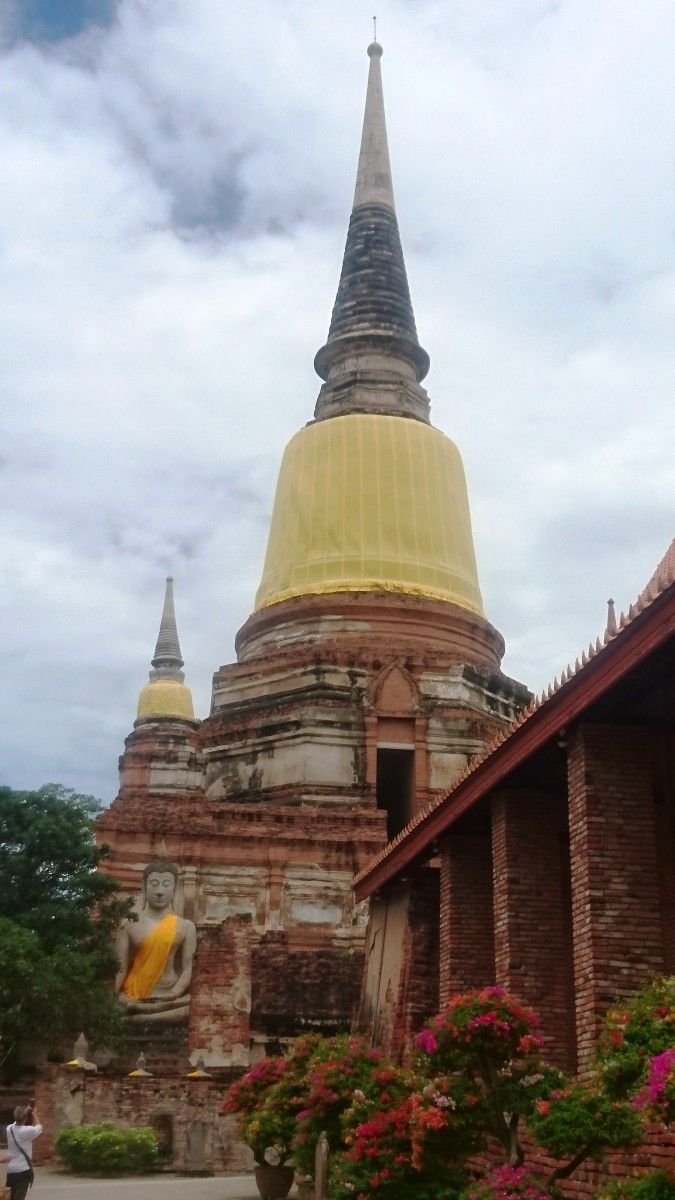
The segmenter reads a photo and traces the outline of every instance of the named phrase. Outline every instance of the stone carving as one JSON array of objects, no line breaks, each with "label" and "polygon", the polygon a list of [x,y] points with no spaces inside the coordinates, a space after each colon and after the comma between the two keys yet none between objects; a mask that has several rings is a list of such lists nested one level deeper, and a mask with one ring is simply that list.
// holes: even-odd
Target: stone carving
[{"label": "stone carving", "polygon": [[206,1122],[202,1120],[195,1120],[188,1123],[186,1133],[186,1150],[183,1172],[192,1175],[213,1175],[213,1165],[211,1157],[208,1153],[208,1146],[210,1130]]},{"label": "stone carving", "polygon": [[164,858],[149,862],[143,873],[143,909],[138,920],[124,923],[118,936],[117,949],[120,967],[116,980],[116,988],[120,1001],[127,1007],[131,1020],[176,1023],[186,1020],[189,1009],[189,990],[196,944],[196,927],[192,921],[178,917],[174,911],[175,894],[178,881],[178,867]]},{"label": "stone carving", "polygon": [[327,1200],[328,1194],[329,1145],[326,1133],[322,1132],[319,1137],[317,1142],[315,1154],[315,1200]]}]

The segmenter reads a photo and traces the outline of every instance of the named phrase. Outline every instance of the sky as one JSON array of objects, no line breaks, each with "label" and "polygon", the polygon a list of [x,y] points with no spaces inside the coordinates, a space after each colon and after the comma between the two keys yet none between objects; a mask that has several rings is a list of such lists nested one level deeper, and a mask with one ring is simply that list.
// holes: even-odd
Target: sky
[{"label": "sky", "polygon": [[[367,73],[372,4],[345,0],[0,0],[0,489],[0,620],[4,658],[0,687],[0,782],[27,789],[52,780],[112,801],[124,738],[130,732],[157,635],[166,573],[174,574],[179,634],[198,716],[208,715],[212,672],[234,658],[234,635],[251,610],[261,570],[278,466],[285,443],[311,416],[320,384],[311,363],[327,332],[351,205]],[[381,0],[377,7],[392,166],[400,226],[420,341],[429,352],[432,419],[460,447],[467,474],[479,571],[487,615],[507,641],[503,670],[539,691],[604,628],[607,598],[625,609],[643,587],[673,536],[675,485],[675,28],[670,0]]]}]

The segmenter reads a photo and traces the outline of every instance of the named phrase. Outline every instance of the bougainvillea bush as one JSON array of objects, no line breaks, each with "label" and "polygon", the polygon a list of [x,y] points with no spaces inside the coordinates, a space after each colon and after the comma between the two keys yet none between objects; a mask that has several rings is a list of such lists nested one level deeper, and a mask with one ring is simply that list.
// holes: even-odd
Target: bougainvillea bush
[{"label": "bougainvillea bush", "polygon": [[353,1108],[344,1113],[344,1149],[333,1159],[330,1184],[330,1200],[408,1200],[412,1195],[418,1200],[455,1200],[466,1176],[462,1170],[442,1163],[413,1165],[414,1158],[412,1124],[416,1093],[412,1093],[392,1107],[357,1100]]},{"label": "bougainvillea bush", "polygon": [[[259,1161],[293,1161],[306,1175],[312,1175],[317,1137],[325,1131],[331,1152],[331,1200],[463,1200],[557,1200],[557,1182],[570,1176],[587,1157],[599,1162],[608,1149],[629,1149],[642,1142],[645,1120],[672,1123],[675,1106],[675,982],[664,979],[611,1012],[600,1041],[593,1080],[588,1085],[567,1079],[543,1060],[538,1018],[531,1009],[495,986],[457,995],[417,1036],[415,1060],[409,1069],[394,1066],[360,1037],[301,1038],[286,1059],[266,1059],[230,1089],[224,1108],[242,1115],[244,1136]],[[555,1160],[544,1179],[527,1167],[520,1135],[524,1124],[537,1145]],[[487,1150],[493,1165],[501,1150],[502,1163],[481,1175],[474,1156]],[[650,1193],[626,1193],[626,1200],[662,1200],[658,1192]],[[653,1188],[662,1186],[657,1172]]]},{"label": "bougainvillea bush", "polygon": [[267,1162],[282,1165],[290,1158],[297,1129],[297,1113],[302,1109],[305,1099],[304,1087],[309,1059],[324,1040],[316,1036],[297,1039],[288,1057],[270,1057],[260,1060],[239,1080],[231,1085],[222,1106],[222,1112],[240,1115],[242,1138],[252,1150],[257,1164],[262,1165]]},{"label": "bougainvillea bush", "polygon": [[539,1021],[535,1012],[495,986],[479,990],[471,990],[452,998],[448,1004],[416,1038],[420,1068],[428,1074],[443,1071],[465,1081],[462,1105],[477,1134],[485,1141],[489,1136],[496,1138],[503,1148],[509,1165],[520,1166],[524,1155],[518,1138],[519,1124],[533,1112],[537,1101],[562,1084],[562,1073],[543,1062],[541,1056],[542,1041],[538,1031]]},{"label": "bougainvillea bush", "polygon": [[596,1068],[604,1090],[613,1097],[624,1098],[632,1095],[645,1082],[649,1060],[675,1047],[675,976],[657,979],[648,987],[615,1007],[608,1013],[598,1044]]},{"label": "bougainvillea bush", "polygon": [[675,1047],[655,1055],[649,1060],[646,1070],[646,1081],[634,1100],[635,1106],[643,1111],[648,1120],[666,1125],[675,1124]]},{"label": "bougainvillea bush", "polygon": [[562,1200],[558,1190],[530,1172],[524,1167],[513,1167],[505,1165],[493,1169],[482,1179],[473,1184],[462,1193],[461,1200]]},{"label": "bougainvillea bush", "polygon": [[388,1104],[394,1098],[387,1093],[387,1087],[394,1082],[395,1076],[381,1051],[372,1048],[365,1039],[356,1036],[340,1035],[332,1038],[322,1040],[308,1063],[303,1093],[303,1104],[297,1115],[297,1127],[294,1142],[294,1159],[298,1167],[307,1174],[313,1174],[316,1143],[321,1132],[325,1132],[331,1152],[335,1154],[343,1145],[342,1116],[351,1105],[355,1091],[373,1103],[384,1095]]},{"label": "bougainvillea bush", "polygon": [[377,1071],[374,1081],[383,1085],[378,1095],[355,1093],[352,1103],[342,1116],[343,1148],[334,1160],[331,1183],[331,1200],[407,1200],[412,1195],[421,1200],[455,1200],[468,1178],[464,1164],[467,1156],[483,1144],[483,1133],[465,1099],[467,1080],[446,1076],[428,1080],[413,1073],[393,1068]]}]

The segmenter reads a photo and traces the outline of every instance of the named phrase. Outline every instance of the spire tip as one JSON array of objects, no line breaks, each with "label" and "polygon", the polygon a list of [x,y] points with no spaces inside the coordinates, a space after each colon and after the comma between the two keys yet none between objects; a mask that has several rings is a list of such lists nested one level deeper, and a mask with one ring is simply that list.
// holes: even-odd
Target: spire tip
[{"label": "spire tip", "polygon": [[383,49],[377,40],[377,17],[373,15],[373,42],[368,46],[367,51],[369,57],[377,56],[381,57],[383,53]]}]

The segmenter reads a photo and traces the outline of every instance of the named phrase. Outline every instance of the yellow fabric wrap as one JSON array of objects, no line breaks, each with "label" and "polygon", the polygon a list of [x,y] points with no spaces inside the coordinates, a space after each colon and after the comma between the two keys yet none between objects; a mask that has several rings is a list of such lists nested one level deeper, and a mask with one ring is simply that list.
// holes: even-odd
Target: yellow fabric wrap
[{"label": "yellow fabric wrap", "polygon": [[193,721],[194,715],[191,691],[184,685],[177,681],[164,679],[160,679],[146,684],[140,692],[137,713],[137,719],[141,719],[153,717],[173,717]]},{"label": "yellow fabric wrap", "polygon": [[175,941],[178,918],[175,914],[168,914],[156,925],[154,929],[144,940],[136,953],[133,963],[126,976],[121,989],[130,1000],[142,1000],[149,997],[163,973],[172,947]]},{"label": "yellow fabric wrap", "polygon": [[448,601],[482,615],[483,609],[477,574],[465,478],[460,455],[454,443],[435,428],[418,421],[393,416],[354,414],[315,422],[294,435],[285,452],[279,476],[262,579],[256,598],[256,610],[301,595],[351,591],[391,591]]}]

